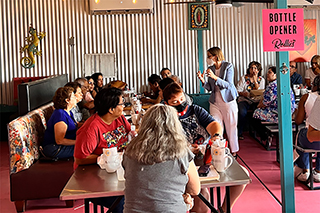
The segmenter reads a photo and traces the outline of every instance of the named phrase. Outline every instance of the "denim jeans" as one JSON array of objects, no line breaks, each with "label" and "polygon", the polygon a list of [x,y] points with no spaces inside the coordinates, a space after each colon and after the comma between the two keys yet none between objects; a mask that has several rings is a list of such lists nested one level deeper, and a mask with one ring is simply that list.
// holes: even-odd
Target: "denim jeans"
[{"label": "denim jeans", "polygon": [[53,144],[49,144],[44,147],[43,148],[43,152],[45,156],[56,160],[58,159],[65,158],[73,157],[74,151],[74,145],[68,146]]},{"label": "denim jeans", "polygon": [[[308,129],[306,128],[304,128],[300,130],[298,136],[298,145],[303,148],[307,149],[311,149],[320,150],[320,141],[311,143],[307,138],[307,133]],[[297,149],[298,154],[300,155],[298,159],[296,161],[297,166],[303,169],[309,169],[309,153],[305,153],[300,151]],[[316,170],[320,171],[320,153],[317,153],[316,162]]]}]

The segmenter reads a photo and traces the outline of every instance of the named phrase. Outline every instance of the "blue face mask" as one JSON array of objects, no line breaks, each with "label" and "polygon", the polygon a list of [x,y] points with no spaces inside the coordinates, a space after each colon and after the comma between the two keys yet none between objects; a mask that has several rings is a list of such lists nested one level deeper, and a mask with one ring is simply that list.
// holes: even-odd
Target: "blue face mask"
[{"label": "blue face mask", "polygon": [[188,105],[186,101],[182,102],[180,105],[174,106],[172,107],[176,108],[176,110],[180,113],[184,111],[187,106]]}]

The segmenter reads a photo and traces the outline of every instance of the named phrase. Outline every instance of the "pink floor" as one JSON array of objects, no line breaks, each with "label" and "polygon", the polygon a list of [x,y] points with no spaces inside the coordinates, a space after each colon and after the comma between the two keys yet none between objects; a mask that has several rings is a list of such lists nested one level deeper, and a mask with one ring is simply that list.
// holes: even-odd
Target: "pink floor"
[{"label": "pink floor", "polygon": [[[242,195],[237,202],[232,210],[233,213],[278,213],[282,212],[282,207],[277,200],[281,201],[281,194],[280,171],[279,165],[275,160],[275,151],[267,151],[249,136],[245,134],[245,140],[240,141],[240,148],[238,162],[246,167],[248,165],[252,183],[248,185]],[[14,204],[10,201],[9,180],[9,158],[7,142],[0,142],[0,181],[1,186],[0,197],[0,212],[8,213],[15,212]],[[66,208],[64,202],[57,198],[53,199],[33,200],[27,202],[27,208],[26,212],[31,213],[50,213],[59,212],[63,213],[72,212],[84,212],[83,200],[76,200],[74,208]],[[297,213],[312,213],[319,212],[320,206],[319,198],[320,196],[320,190],[311,191],[305,186],[296,180],[295,185],[295,207]],[[276,200],[273,196],[277,198]]]}]

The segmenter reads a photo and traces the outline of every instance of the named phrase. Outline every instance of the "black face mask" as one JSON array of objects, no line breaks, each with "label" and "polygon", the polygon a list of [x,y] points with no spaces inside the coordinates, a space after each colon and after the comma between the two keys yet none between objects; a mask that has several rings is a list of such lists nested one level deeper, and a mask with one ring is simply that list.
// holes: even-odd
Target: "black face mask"
[{"label": "black face mask", "polygon": [[184,111],[187,106],[188,105],[186,101],[182,102],[180,105],[174,106],[172,107],[176,108],[176,110],[180,113]]}]

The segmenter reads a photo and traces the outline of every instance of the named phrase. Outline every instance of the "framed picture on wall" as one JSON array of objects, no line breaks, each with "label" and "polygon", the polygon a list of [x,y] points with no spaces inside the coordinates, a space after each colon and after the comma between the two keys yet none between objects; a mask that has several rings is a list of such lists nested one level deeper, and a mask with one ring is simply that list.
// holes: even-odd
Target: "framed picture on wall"
[{"label": "framed picture on wall", "polygon": [[189,3],[188,6],[188,29],[191,30],[210,30],[210,4],[208,3]]}]

